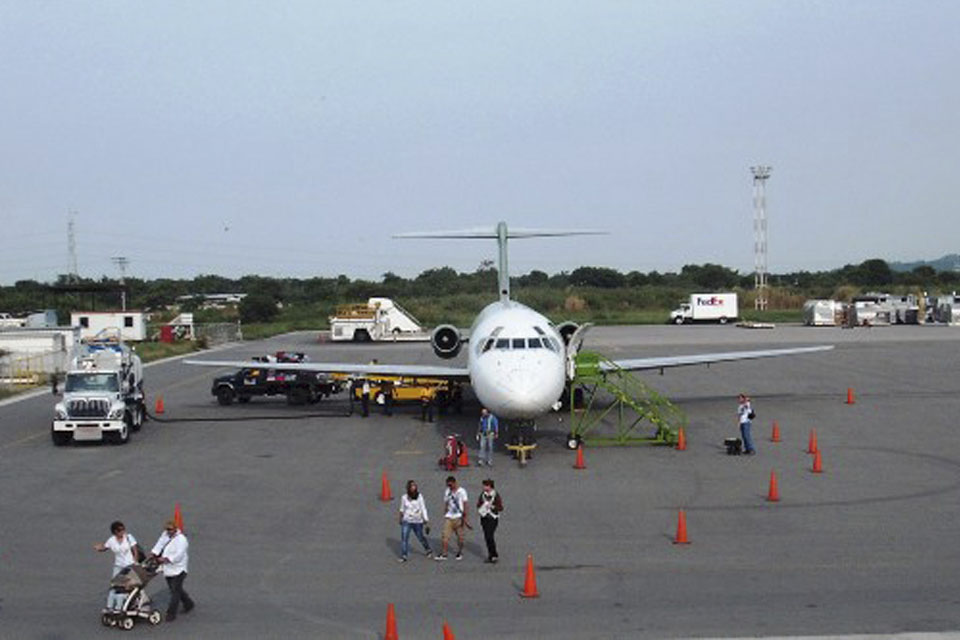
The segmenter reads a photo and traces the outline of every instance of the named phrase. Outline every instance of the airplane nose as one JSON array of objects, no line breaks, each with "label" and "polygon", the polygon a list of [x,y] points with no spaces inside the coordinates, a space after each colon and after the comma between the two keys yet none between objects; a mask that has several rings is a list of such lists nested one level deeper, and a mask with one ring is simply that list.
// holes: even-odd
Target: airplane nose
[{"label": "airplane nose", "polygon": [[510,404],[516,413],[523,416],[534,415],[546,412],[557,399],[559,393],[554,390],[554,386],[527,369],[518,368],[510,371],[506,378],[506,389],[509,394]]}]

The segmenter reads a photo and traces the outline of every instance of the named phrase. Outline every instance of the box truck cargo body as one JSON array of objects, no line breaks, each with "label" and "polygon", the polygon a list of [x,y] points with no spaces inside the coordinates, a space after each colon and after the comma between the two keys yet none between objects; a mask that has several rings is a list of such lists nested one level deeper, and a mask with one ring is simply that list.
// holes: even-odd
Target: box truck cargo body
[{"label": "box truck cargo body", "polygon": [[681,303],[679,308],[670,313],[670,322],[676,324],[699,322],[716,322],[723,324],[738,319],[738,301],[736,293],[697,293],[691,294],[688,302]]}]

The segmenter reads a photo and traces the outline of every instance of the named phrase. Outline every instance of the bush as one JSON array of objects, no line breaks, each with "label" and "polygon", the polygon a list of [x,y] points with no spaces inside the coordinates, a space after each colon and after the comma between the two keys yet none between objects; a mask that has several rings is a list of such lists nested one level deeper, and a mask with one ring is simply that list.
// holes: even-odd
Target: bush
[{"label": "bush", "polygon": [[264,294],[251,294],[244,298],[239,305],[239,313],[242,323],[268,322],[273,319],[278,315],[279,311],[275,302],[271,296]]}]

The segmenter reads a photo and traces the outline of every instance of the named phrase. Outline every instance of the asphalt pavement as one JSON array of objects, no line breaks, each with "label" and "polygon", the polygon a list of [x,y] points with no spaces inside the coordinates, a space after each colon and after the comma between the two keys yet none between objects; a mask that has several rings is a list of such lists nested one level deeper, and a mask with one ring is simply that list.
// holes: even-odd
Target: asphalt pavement
[{"label": "asphalt pavement", "polygon": [[[81,445],[55,449],[48,429],[55,399],[47,392],[0,406],[0,638],[87,638],[119,633],[98,623],[113,559],[91,547],[107,538],[109,522],[120,518],[145,546],[151,547],[179,502],[192,552],[186,588],[197,602],[195,611],[154,628],[139,623],[130,637],[253,638],[381,638],[388,603],[395,603],[400,638],[440,638],[446,620],[458,638],[632,638],[804,636],[960,631],[960,428],[960,381],[956,375],[960,329],[945,327],[808,328],[789,326],[769,330],[668,326],[594,328],[585,347],[616,358],[821,344],[836,344],[833,352],[645,373],[639,377],[678,404],[689,417],[686,452],[662,447],[586,448],[586,470],[573,470],[574,454],[563,447],[570,417],[564,412],[540,420],[540,447],[527,468],[521,468],[499,447],[493,469],[472,467],[457,472],[474,505],[483,477],[495,478],[506,507],[498,532],[500,564],[485,565],[482,533],[475,517],[463,561],[434,562],[416,553],[400,565],[396,501],[380,502],[381,474],[387,472],[395,499],[408,478],[418,480],[433,520],[432,545],[439,547],[444,472],[437,466],[446,433],[462,434],[475,460],[474,432],[479,408],[469,396],[462,415],[441,415],[434,424],[422,423],[417,406],[397,407],[394,416],[352,414],[345,397],[306,407],[290,407],[281,399],[255,399],[249,404],[220,407],[210,393],[210,381],[225,370],[192,367],[175,360],[149,366],[144,373],[151,406],[162,393],[165,422],[151,421],[124,446]],[[282,349],[307,352],[313,360],[436,363],[427,344],[343,345],[319,343],[315,333],[299,333],[231,347],[209,358],[244,358]],[[726,456],[722,439],[736,434],[736,393],[754,397],[756,457]],[[533,555],[540,598],[521,600],[527,554]],[[807,450],[810,429],[816,429],[825,472],[814,475]],[[685,510],[691,545],[672,545],[680,509]],[[165,585],[160,577],[147,588],[162,609],[166,603]],[[781,501],[767,502],[770,473],[776,471]],[[778,421],[783,442],[770,442],[772,421]],[[854,389],[856,404],[845,404],[847,389]]]}]

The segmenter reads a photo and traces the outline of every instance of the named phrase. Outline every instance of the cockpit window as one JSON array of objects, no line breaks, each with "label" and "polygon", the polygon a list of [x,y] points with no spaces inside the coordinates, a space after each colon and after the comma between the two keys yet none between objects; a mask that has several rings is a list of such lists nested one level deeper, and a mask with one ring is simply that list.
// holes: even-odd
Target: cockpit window
[{"label": "cockpit window", "polygon": [[496,349],[500,350],[501,349],[509,349],[510,345],[510,340],[502,338],[501,339],[497,339],[496,344]]},{"label": "cockpit window", "polygon": [[525,344],[525,339],[521,338],[514,338],[512,341],[512,349],[524,349],[526,345]]},{"label": "cockpit window", "polygon": [[482,349],[482,353],[484,353],[490,350],[494,345],[496,341],[493,338],[489,338],[484,344]]},{"label": "cockpit window", "polygon": [[551,337],[545,337],[543,340],[543,345],[547,348],[555,352],[559,352],[560,350],[559,345],[556,339]]},{"label": "cockpit window", "polygon": [[543,329],[538,326],[534,326],[534,330],[541,336],[545,336],[546,334]]},{"label": "cockpit window", "polygon": [[530,338],[527,340],[528,348],[534,349],[538,349],[542,347],[541,340],[540,338]]}]

